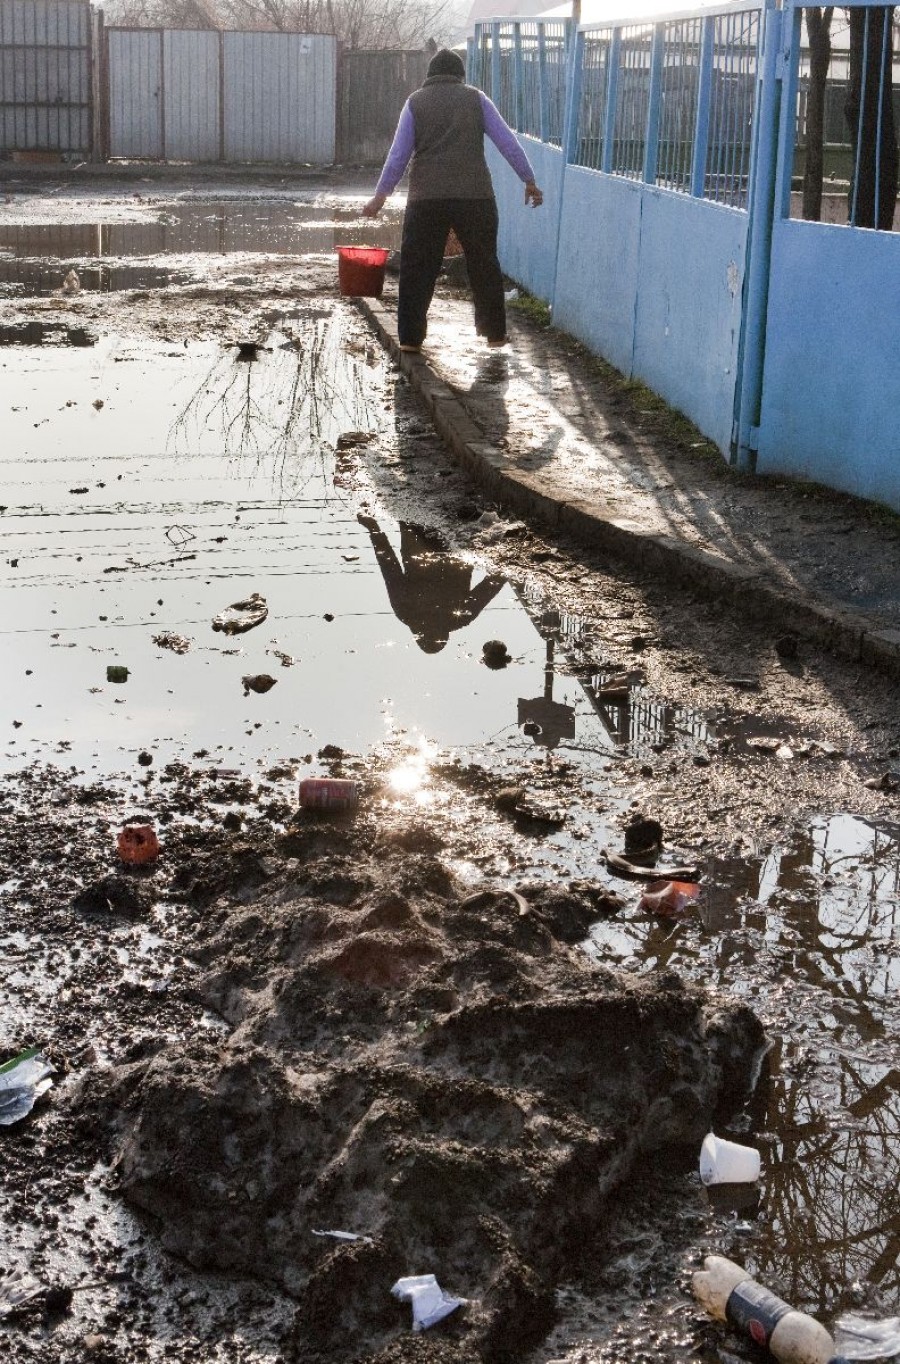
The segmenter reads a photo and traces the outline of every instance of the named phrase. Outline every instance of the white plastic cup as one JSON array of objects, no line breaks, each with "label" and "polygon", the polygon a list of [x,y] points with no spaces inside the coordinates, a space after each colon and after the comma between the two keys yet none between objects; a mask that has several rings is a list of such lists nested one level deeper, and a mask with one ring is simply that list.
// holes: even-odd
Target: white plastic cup
[{"label": "white plastic cup", "polygon": [[718,1138],[711,1131],[702,1142],[699,1164],[700,1178],[705,1185],[736,1183],[752,1183],[759,1179],[761,1165],[759,1152],[755,1149]]}]

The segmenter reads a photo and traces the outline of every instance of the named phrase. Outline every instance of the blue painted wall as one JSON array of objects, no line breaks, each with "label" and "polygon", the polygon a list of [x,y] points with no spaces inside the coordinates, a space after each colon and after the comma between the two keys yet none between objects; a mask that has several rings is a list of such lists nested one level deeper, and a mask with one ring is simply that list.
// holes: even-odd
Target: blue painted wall
[{"label": "blue painted wall", "polygon": [[578,167],[568,167],[565,179],[565,191],[559,246],[559,262],[553,310],[554,323],[572,333],[628,376],[632,374],[635,314],[640,278],[640,224],[642,193],[638,184]]},{"label": "blue painted wall", "polygon": [[638,377],[686,415],[727,454],[730,445],[738,352],[747,214],[708,202],[576,166],[567,168],[554,313],[555,323],[577,336],[630,377]]},{"label": "blue painted wall", "polygon": [[863,497],[880,500],[900,511],[900,239],[897,234],[795,221],[775,221],[773,237],[761,422],[757,470],[806,477]]},{"label": "blue painted wall", "polygon": [[544,193],[544,205],[538,210],[524,204],[524,185],[495,148],[486,140],[486,151],[500,213],[499,255],[505,272],[536,296],[548,302],[552,297],[555,268],[556,238],[563,170],[562,150],[520,134],[519,140],[531,162],[537,182]]},{"label": "blue painted wall", "polygon": [[672,192],[643,187],[633,373],[686,415],[727,454],[731,437],[741,319],[741,295],[748,219],[746,213]]}]

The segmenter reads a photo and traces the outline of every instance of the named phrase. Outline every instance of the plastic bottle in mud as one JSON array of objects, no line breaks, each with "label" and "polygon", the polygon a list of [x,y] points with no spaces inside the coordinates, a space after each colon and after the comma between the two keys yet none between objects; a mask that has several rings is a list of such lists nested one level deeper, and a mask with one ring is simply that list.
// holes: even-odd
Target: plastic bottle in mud
[{"label": "plastic bottle in mud", "polygon": [[711,1254],[704,1260],[704,1269],[693,1274],[692,1287],[695,1298],[713,1318],[725,1322],[749,1336],[756,1344],[765,1348],[783,1364],[837,1364],[834,1342],[826,1329],[809,1315],[798,1311],[756,1282],[744,1268],[723,1257]]}]

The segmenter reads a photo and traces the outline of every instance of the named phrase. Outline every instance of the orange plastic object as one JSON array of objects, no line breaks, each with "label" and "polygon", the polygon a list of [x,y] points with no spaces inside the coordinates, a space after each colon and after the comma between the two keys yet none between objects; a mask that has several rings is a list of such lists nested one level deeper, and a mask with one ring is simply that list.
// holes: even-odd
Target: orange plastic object
[{"label": "orange plastic object", "polygon": [[143,865],[156,860],[160,852],[160,844],[154,828],[150,825],[127,825],[118,834],[117,845],[119,856],[124,863],[131,865]]},{"label": "orange plastic object", "polygon": [[356,246],[338,247],[339,285],[341,296],[381,298],[384,283],[386,264],[389,254],[388,250],[383,248]]},{"label": "orange plastic object", "polygon": [[674,917],[683,913],[688,906],[696,901],[700,889],[699,884],[679,881],[656,881],[648,885],[640,900],[639,909],[662,916]]}]

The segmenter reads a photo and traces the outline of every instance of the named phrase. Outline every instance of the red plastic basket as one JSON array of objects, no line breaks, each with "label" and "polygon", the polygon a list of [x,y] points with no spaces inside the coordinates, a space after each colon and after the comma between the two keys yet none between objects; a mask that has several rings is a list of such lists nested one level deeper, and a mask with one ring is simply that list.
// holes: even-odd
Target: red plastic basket
[{"label": "red plastic basket", "polygon": [[353,246],[338,247],[339,283],[341,295],[351,297],[380,297],[383,289],[386,265],[389,251],[384,248]]}]

